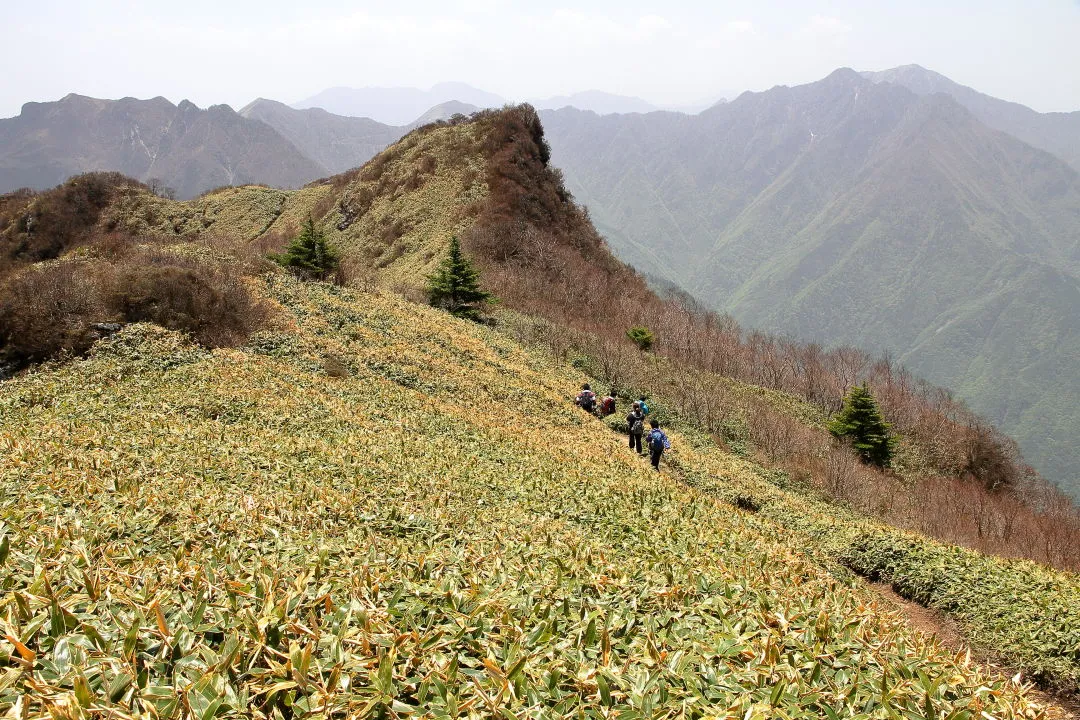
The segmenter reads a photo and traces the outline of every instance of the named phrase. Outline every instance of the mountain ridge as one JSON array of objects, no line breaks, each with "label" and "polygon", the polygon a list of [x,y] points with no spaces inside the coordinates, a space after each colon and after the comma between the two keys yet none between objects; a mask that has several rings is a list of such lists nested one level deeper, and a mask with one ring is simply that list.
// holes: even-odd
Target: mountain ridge
[{"label": "mountain ridge", "polygon": [[[1000,365],[1012,345],[1047,348],[1044,337],[1059,337],[1064,353],[1077,345],[1075,327],[1065,315],[1054,314],[1053,328],[1007,321],[1024,313],[1025,299],[1054,306],[1073,302],[1069,284],[1037,282],[1041,264],[1076,276],[1080,222],[1080,182],[1075,171],[1056,157],[986,125],[946,94],[919,95],[897,84],[873,82],[844,68],[816,83],[743,95],[691,118],[674,120],[658,116],[594,118],[571,110],[542,112],[554,152],[574,190],[620,254],[645,271],[656,272],[749,325],[806,339],[892,351],[932,382],[963,390],[975,408],[1018,434],[1033,461],[1072,490],[1078,458],[1067,440],[1080,432],[1080,416],[1068,408],[1080,399],[1076,374],[1057,362],[1042,363],[1041,383],[1029,377],[1034,366]],[[1003,318],[958,325],[934,320],[943,309],[965,305],[1008,308]],[[1024,282],[1010,284],[986,259],[1001,253],[1025,259]],[[1054,430],[1040,432],[1033,408],[1060,394]],[[979,333],[1010,325],[1015,333],[988,357]],[[1020,372],[1028,399],[998,389],[1013,379]],[[923,336],[917,353],[908,346],[933,329],[933,344]],[[982,283],[966,278],[969,271],[987,273]]]},{"label": "mountain ridge", "polygon": [[[825,290],[837,273],[818,276],[823,266],[844,256],[835,238],[864,243],[863,273],[874,272],[869,257],[903,259],[869,250],[890,238],[931,264],[978,267],[984,278],[947,282],[940,267],[927,268],[934,283],[919,285],[905,273],[878,283],[882,297],[862,295],[863,304],[905,314],[864,324],[861,336],[842,326],[813,338],[829,343],[855,342],[917,361],[925,353],[929,379],[963,389],[967,397],[979,386],[1003,385],[1004,368],[987,377],[985,368],[1000,365],[987,349],[951,353],[968,375],[947,371],[948,339],[962,333],[970,349],[989,328],[1011,326],[1008,317],[1026,312],[1024,294],[1055,308],[1073,295],[1069,285],[1041,272],[1041,265],[1073,272],[1078,264],[1076,173],[1052,156],[988,127],[977,115],[947,94],[919,92],[843,68],[817,83],[745,94],[693,116],[663,111],[640,115],[600,115],[571,109],[541,112],[557,164],[565,171],[567,188],[590,207],[595,222],[625,261],[677,284],[746,321],[783,332],[811,334],[835,303]],[[302,180],[357,166],[405,131],[315,111],[299,111],[272,101],[255,101],[239,113],[260,117],[298,154],[315,158]],[[1048,394],[1037,381],[1023,382],[1035,395],[1027,405],[995,399],[1015,393],[991,392],[981,409],[997,420],[1027,416],[1021,436],[1039,436],[1033,412]],[[1033,321],[1015,330],[1027,345],[1054,348],[1036,334],[1061,332],[1060,348],[1071,348],[1073,329],[1063,314],[1051,313],[1055,329]],[[980,294],[971,306],[1011,308],[1004,317],[963,311],[961,287]],[[175,107],[177,113],[228,119],[232,110],[222,105],[202,111],[186,101]],[[1016,256],[1008,266],[1020,275],[1015,281],[985,262],[986,251]],[[895,296],[912,294],[938,302],[943,310],[896,302]],[[1010,370],[1026,378],[1036,366],[1064,371],[1058,362],[1037,362]],[[802,246],[814,234],[835,237],[812,253]],[[1057,444],[1068,444],[1060,429],[1042,435]],[[1067,458],[1053,474],[1067,473],[1074,464]],[[904,152],[918,152],[919,162],[903,162]],[[944,251],[947,238],[956,245],[951,255]],[[1069,398],[1074,385],[1066,383],[1062,395]],[[774,307],[779,296],[791,307]],[[919,185],[941,189],[937,196]],[[805,314],[794,307],[812,305]]]},{"label": "mountain ridge", "polygon": [[19,116],[0,120],[0,193],[26,186],[41,189],[55,185],[72,175],[95,170],[116,170],[143,180],[168,177],[181,197],[191,197],[211,187],[260,182],[294,188],[326,172],[323,167],[309,159],[267,124],[240,116],[227,105],[215,105],[203,110],[186,100],[174,105],[161,96],[147,101],[128,98],[112,101],[70,94],[58,102],[27,103]]},{"label": "mountain ridge", "polygon": [[912,64],[881,71],[866,71],[860,74],[875,82],[888,82],[901,85],[921,95],[937,93],[947,94],[969,110],[985,124],[1014,136],[1030,145],[1047,151],[1061,158],[1080,172],[1080,111],[1041,113],[1019,103],[996,98],[955,82],[945,76],[917,65]]}]

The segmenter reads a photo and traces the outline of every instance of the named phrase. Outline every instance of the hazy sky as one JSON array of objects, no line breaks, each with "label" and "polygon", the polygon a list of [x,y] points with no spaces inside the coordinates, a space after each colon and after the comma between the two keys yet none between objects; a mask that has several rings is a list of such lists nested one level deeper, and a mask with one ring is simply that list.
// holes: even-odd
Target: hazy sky
[{"label": "hazy sky", "polygon": [[119,0],[11,0],[5,12],[4,38],[0,45],[0,117],[12,116],[27,100],[53,100],[71,92],[106,98],[165,96],[175,102],[187,98],[201,106],[223,102],[238,108],[258,96],[293,102],[332,86],[429,86],[442,80],[462,81],[516,100],[595,88],[642,97],[656,104],[688,103],[737,91],[813,81],[842,66],[875,70],[916,62],[984,92],[1045,111],[1080,110],[1080,0],[911,0],[885,3],[850,0],[800,0],[759,2],[616,0],[572,4],[512,2],[508,0],[414,0],[392,3],[366,3],[337,0],[188,0],[124,2]]}]

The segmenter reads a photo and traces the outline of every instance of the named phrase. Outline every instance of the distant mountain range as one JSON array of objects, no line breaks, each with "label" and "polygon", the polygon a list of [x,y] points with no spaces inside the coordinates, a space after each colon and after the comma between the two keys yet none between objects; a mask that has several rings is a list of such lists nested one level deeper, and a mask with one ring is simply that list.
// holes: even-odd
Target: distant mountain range
[{"label": "distant mountain range", "polygon": [[224,104],[202,110],[186,100],[175,106],[165,98],[102,100],[71,94],[56,102],[24,104],[21,115],[0,121],[0,193],[21,187],[48,188],[75,174],[92,170],[116,170],[140,179],[159,178],[185,198],[217,186],[259,183],[292,188],[326,172],[318,162],[303,154],[269,125],[243,117]]},{"label": "distant mountain range", "polygon": [[389,126],[364,117],[343,117],[319,108],[297,110],[274,100],[258,99],[241,109],[239,113],[242,117],[263,123],[276,131],[303,154],[318,164],[320,169],[304,177],[303,182],[344,171],[361,164],[407,133],[408,127]]},{"label": "distant mountain range", "polygon": [[[905,68],[903,85],[843,69],[814,84],[747,94],[693,116],[670,113],[599,116],[571,109],[541,113],[555,160],[564,170],[569,186],[623,259],[686,288],[710,306],[733,313],[745,325],[830,344],[853,344],[892,355],[929,381],[956,389],[976,409],[1017,437],[1035,465],[1079,495],[1080,453],[1080,197],[1080,176],[1065,160],[988,126],[951,94],[975,102],[960,86],[942,83],[931,73],[921,85],[916,70]],[[1028,128],[1059,127],[1031,110]],[[931,83],[952,93],[918,94],[908,84],[927,90]],[[1058,138],[1045,136],[1039,144],[1050,147]]]},{"label": "distant mountain range", "polygon": [[508,101],[498,95],[478,89],[463,83],[440,83],[427,90],[406,87],[384,88],[373,87],[363,88],[334,87],[292,105],[297,109],[320,108],[334,114],[351,117],[366,117],[387,125],[402,126],[411,123],[434,106],[453,101],[475,106],[479,108],[500,107]]},{"label": "distant mountain range", "polygon": [[[476,109],[499,108],[512,100],[462,83],[440,83],[427,90],[403,87],[391,88],[331,88],[292,105],[297,109],[320,108],[338,115],[353,117],[367,117],[387,125],[405,125],[413,122],[430,108],[454,101]],[[640,98],[615,94],[597,90],[588,90],[571,94],[528,100],[536,109],[557,109],[569,106],[599,114],[624,113],[646,113],[656,111],[658,107]],[[691,106],[695,112],[717,101]]]},{"label": "distant mountain range", "polygon": [[967,109],[985,125],[1010,134],[1034,147],[1045,150],[1060,157],[1080,172],[1080,111],[1065,113],[1039,113],[1023,105],[994,98],[957,83],[944,76],[916,65],[909,65],[879,72],[863,72],[863,76],[875,82],[887,82],[901,85],[921,96],[937,93],[947,94]]},{"label": "distant mountain range", "polygon": [[[562,107],[541,112],[554,163],[617,254],[663,284],[684,287],[709,306],[730,312],[746,325],[828,344],[854,344],[889,353],[927,380],[953,388],[980,412],[1015,436],[1038,468],[1080,498],[1080,236],[1079,113],[1044,114],[981,94],[915,65],[877,73],[841,70],[816,83],[744,94],[694,115],[672,112],[603,113],[625,100],[589,93],[554,99],[611,103],[598,111]],[[256,182],[289,187],[360,165],[416,125],[502,101],[496,96],[438,97],[428,94],[423,101],[436,100],[397,125],[259,99],[236,113],[226,106],[173,105],[164,99],[107,101],[71,96],[55,103],[28,103],[19,117],[0,121],[0,193],[21,186],[47,187],[86,169],[115,169],[143,179],[159,177],[185,198],[217,185]],[[352,112],[375,116],[379,107],[354,105]]]},{"label": "distant mountain range", "polygon": [[607,114],[646,113],[655,111],[659,108],[640,98],[618,95],[595,90],[591,90],[562,96],[556,96],[544,99],[538,99],[530,101],[538,110],[553,109],[558,109],[569,106],[603,115]]}]

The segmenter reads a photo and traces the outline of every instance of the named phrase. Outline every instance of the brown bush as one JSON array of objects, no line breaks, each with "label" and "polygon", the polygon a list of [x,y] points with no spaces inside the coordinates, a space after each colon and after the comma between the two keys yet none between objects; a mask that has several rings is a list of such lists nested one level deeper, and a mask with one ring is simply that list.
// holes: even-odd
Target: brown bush
[{"label": "brown bush", "polygon": [[54,189],[38,194],[22,192],[7,196],[0,209],[4,219],[0,220],[0,259],[0,264],[27,263],[59,257],[63,252],[84,242],[93,235],[102,211],[112,200],[120,187],[143,185],[118,173],[97,172],[76,176]]},{"label": "brown bush", "polygon": [[207,348],[239,344],[266,319],[267,309],[253,297],[239,272],[227,263],[212,263],[163,251],[134,249],[121,256],[91,258],[27,268],[8,281],[0,292],[0,356],[6,364],[19,367],[68,354],[82,354],[102,335],[98,326],[107,323],[150,322],[189,334]]},{"label": "brown bush", "polygon": [[97,282],[86,263],[64,263],[42,268],[29,268],[10,280],[0,292],[0,362],[18,368],[68,353],[81,354],[97,339],[92,332],[94,323],[114,320],[103,307]]}]

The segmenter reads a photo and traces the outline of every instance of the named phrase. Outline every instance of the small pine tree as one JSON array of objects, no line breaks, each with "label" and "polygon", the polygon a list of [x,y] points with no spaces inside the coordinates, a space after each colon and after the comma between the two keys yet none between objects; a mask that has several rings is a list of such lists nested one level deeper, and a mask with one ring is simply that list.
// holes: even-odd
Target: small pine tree
[{"label": "small pine tree", "polygon": [[626,335],[630,339],[638,346],[641,351],[646,352],[650,350],[655,339],[653,334],[647,327],[641,326],[636,326],[627,330]]},{"label": "small pine tree", "polygon": [[829,431],[838,438],[850,438],[853,446],[863,462],[885,468],[890,466],[896,441],[889,431],[890,426],[886,423],[878,406],[868,388],[864,385],[853,387],[845,398],[843,408],[840,413],[828,426]]},{"label": "small pine tree", "polygon": [[451,240],[448,254],[434,273],[427,278],[427,291],[430,305],[445,309],[457,317],[477,321],[481,320],[478,306],[495,301],[495,297],[479,287],[479,273],[462,251],[458,239],[455,235]]},{"label": "small pine tree", "polygon": [[340,266],[340,259],[337,253],[327,242],[325,232],[315,226],[310,214],[302,227],[300,235],[291,242],[283,254],[269,255],[272,260],[289,269],[302,278],[310,280],[325,280]]}]

